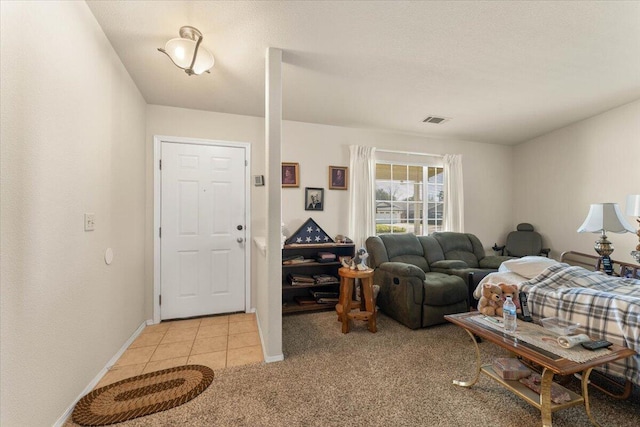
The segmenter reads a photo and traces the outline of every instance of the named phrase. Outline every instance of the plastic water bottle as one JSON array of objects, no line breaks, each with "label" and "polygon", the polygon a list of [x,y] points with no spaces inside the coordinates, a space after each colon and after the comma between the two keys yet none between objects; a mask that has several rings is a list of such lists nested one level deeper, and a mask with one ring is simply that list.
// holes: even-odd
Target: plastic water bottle
[{"label": "plastic water bottle", "polygon": [[506,300],[503,306],[503,310],[504,330],[506,332],[512,333],[516,331],[517,326],[516,317],[516,307],[512,300],[512,296],[506,296]]}]

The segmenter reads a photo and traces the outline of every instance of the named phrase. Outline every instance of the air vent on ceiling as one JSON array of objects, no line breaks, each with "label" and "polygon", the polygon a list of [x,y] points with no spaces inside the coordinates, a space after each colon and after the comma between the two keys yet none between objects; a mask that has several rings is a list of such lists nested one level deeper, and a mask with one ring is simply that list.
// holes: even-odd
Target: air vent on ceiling
[{"label": "air vent on ceiling", "polygon": [[434,116],[430,116],[423,120],[424,123],[441,124],[442,124],[450,120],[450,118],[440,117]]}]

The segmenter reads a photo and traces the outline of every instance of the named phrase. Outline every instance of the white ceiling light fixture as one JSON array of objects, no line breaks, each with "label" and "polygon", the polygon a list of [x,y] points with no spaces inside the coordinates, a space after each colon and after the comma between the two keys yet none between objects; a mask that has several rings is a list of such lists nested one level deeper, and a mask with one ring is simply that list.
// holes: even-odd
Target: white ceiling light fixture
[{"label": "white ceiling light fixture", "polygon": [[213,67],[214,63],[214,57],[208,50],[201,45],[203,38],[202,33],[196,28],[189,26],[182,26],[179,32],[180,38],[171,39],[166,43],[165,48],[158,48],[159,51],[167,55],[176,66],[184,70],[189,76],[194,75],[199,75],[205,72],[209,73],[209,69]]}]

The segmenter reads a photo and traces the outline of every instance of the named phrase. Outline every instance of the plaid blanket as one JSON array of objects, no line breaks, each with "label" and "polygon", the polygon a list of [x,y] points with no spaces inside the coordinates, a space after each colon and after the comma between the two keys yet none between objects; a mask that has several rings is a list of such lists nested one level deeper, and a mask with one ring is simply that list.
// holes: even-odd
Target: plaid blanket
[{"label": "plaid blanket", "polygon": [[605,373],[625,378],[640,386],[640,280],[615,277],[565,264],[557,264],[549,267],[533,279],[519,283],[519,289],[528,293],[528,304],[532,315],[540,318],[557,317],[579,323],[587,335],[594,339],[605,339],[615,344],[627,347],[636,351],[634,356],[604,365],[599,370]]}]

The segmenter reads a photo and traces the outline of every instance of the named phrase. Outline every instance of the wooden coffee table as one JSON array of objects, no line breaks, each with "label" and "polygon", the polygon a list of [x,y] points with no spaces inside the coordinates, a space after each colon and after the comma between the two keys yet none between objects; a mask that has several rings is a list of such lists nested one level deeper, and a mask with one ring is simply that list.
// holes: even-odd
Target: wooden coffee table
[{"label": "wooden coffee table", "polygon": [[[476,369],[474,378],[470,381],[453,380],[454,384],[465,387],[472,387],[478,380],[481,372],[490,377],[541,411],[542,423],[543,427],[552,426],[552,413],[558,410],[577,405],[584,404],[587,415],[594,426],[599,426],[591,414],[588,395],[588,379],[592,369],[606,363],[625,358],[635,354],[633,350],[620,346],[614,345],[603,355],[585,362],[577,362],[567,359],[535,346],[519,340],[501,331],[470,320],[474,316],[484,316],[477,312],[471,312],[444,316],[446,320],[463,328],[469,334],[476,349]],[[542,367],[541,393],[539,395],[518,381],[503,380],[494,370],[491,365],[480,365],[480,352],[474,334]],[[582,384],[582,396],[567,390],[572,400],[557,405],[551,401],[551,387],[554,374],[569,375],[581,372]]]}]

